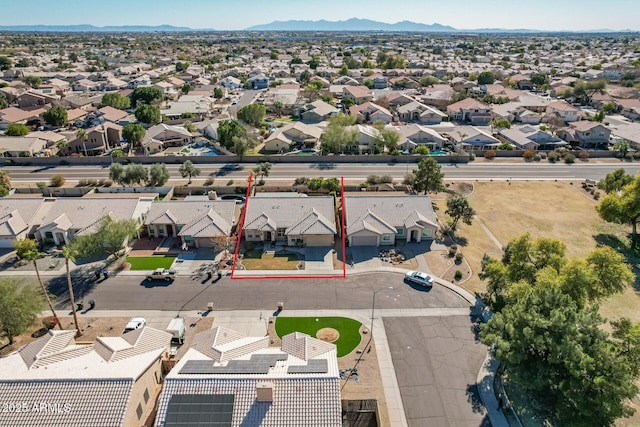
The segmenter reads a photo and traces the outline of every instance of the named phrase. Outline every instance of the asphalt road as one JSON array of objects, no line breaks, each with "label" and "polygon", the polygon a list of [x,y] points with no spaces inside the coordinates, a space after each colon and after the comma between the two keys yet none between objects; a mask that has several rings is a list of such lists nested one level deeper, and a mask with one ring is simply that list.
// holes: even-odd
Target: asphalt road
[{"label": "asphalt road", "polygon": [[[147,282],[144,276],[117,276],[96,282],[91,275],[76,275],[73,279],[76,300],[96,300],[96,308],[103,310],[131,310],[133,315],[136,310],[161,310],[168,311],[191,310],[206,310],[208,302],[213,302],[216,310],[275,310],[278,301],[283,301],[286,309],[304,310],[309,309],[371,309],[373,290],[393,286],[394,290],[377,293],[376,308],[455,308],[468,307],[468,303],[456,294],[440,286],[435,286],[429,290],[405,283],[400,273],[374,273],[353,276],[345,279],[321,279],[231,280],[227,276],[218,281],[205,280],[201,277],[179,277],[171,284],[161,281]],[[57,296],[57,307],[69,309],[66,279],[63,275],[50,281],[50,291]]]},{"label": "asphalt road", "polygon": [[387,317],[383,319],[395,370],[409,427],[437,426],[474,427],[480,426],[487,427],[491,425],[478,395],[476,382],[478,373],[486,355],[487,348],[476,340],[477,321],[466,316],[449,316],[445,317]]},{"label": "asphalt road", "polygon": [[[447,180],[504,180],[508,179],[521,180],[548,180],[553,179],[564,180],[601,179],[608,173],[620,167],[625,168],[629,174],[636,175],[640,170],[640,163],[577,163],[569,165],[563,163],[551,164],[547,162],[537,163],[484,163],[441,164],[442,170]],[[369,175],[389,175],[398,181],[415,168],[415,164],[398,162],[386,164],[360,163],[353,164],[319,163],[274,164],[266,182],[292,181],[299,177],[343,177],[348,180],[364,181]],[[3,166],[0,170],[8,172],[13,182],[30,183],[34,184],[39,181],[48,181],[52,175],[62,175],[69,181],[73,182],[83,179],[96,178],[108,178],[108,167],[96,166],[57,166],[53,167],[13,166]],[[243,163],[238,165],[216,164],[203,164],[198,166],[201,170],[201,178],[211,175],[225,182],[230,179],[239,181],[247,178],[254,164]],[[179,179],[178,164],[166,164],[173,179]]]}]

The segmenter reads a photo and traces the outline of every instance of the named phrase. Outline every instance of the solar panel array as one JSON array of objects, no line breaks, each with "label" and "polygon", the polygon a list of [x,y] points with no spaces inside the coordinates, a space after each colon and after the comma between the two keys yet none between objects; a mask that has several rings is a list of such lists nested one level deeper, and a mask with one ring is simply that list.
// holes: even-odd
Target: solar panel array
[{"label": "solar panel array", "polygon": [[287,360],[288,355],[284,354],[278,354],[274,355],[252,355],[249,360],[230,360],[226,366],[213,366],[212,361],[191,360],[186,362],[182,369],[180,370],[180,374],[267,374],[270,368],[275,366],[276,362]]},{"label": "solar panel array", "polygon": [[234,395],[230,394],[178,394],[172,396],[168,404],[166,419],[164,425],[166,427],[231,427],[234,402]]},{"label": "solar panel array", "polygon": [[318,360],[309,360],[307,365],[296,365],[288,367],[287,373],[291,374],[310,373],[328,373],[328,365],[326,359],[320,359]]}]

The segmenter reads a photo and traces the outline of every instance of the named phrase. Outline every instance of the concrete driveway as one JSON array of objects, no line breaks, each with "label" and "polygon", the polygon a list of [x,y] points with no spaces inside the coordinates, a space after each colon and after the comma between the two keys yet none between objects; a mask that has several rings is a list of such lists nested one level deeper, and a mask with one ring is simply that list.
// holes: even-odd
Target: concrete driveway
[{"label": "concrete driveway", "polygon": [[477,375],[486,355],[487,348],[475,339],[474,328],[475,322],[468,316],[449,316],[445,317],[384,317],[383,321],[407,419],[408,425],[417,427],[430,426],[456,427],[465,426],[490,426],[485,410],[478,396],[476,384]]}]

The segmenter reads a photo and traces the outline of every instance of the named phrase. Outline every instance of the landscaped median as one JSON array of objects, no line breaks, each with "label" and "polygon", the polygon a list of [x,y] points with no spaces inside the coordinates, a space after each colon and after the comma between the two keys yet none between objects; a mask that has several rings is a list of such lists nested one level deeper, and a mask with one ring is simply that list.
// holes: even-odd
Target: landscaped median
[{"label": "landscaped median", "polygon": [[[337,357],[342,357],[348,355],[360,344],[361,340],[360,329],[362,325],[360,322],[349,318],[339,317],[277,317],[275,324],[275,329],[277,334],[280,338],[293,332],[301,332],[314,337],[322,338],[322,336],[330,338],[326,340],[335,344],[337,348]],[[336,335],[332,330],[337,331],[337,339],[333,339]],[[319,331],[321,336],[317,336]]]}]

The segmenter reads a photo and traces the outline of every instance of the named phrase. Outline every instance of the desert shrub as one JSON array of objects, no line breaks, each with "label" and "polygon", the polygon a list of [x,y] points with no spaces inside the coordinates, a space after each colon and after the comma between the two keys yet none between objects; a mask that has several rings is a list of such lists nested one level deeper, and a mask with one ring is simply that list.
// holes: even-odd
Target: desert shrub
[{"label": "desert shrub", "polygon": [[213,177],[209,177],[205,180],[204,184],[205,186],[209,186],[213,184],[215,180],[215,178]]},{"label": "desert shrub", "polygon": [[575,163],[576,157],[572,153],[568,153],[564,155],[564,160],[566,164],[570,164]]},{"label": "desert shrub", "polygon": [[541,159],[545,159],[547,158],[547,154],[546,152],[543,152],[539,153],[539,154],[541,158]]},{"label": "desert shrub", "polygon": [[88,184],[88,180],[84,179],[80,179],[78,183],[79,186],[87,186]]},{"label": "desert shrub", "polygon": [[456,270],[454,275],[454,279],[456,280],[460,280],[462,278],[462,274],[461,270]]},{"label": "desert shrub", "polygon": [[475,153],[470,153],[469,158],[470,161],[472,161],[476,159],[476,157]]},{"label": "desert shrub", "polygon": [[47,186],[48,185],[44,182],[36,182],[36,184],[37,188],[42,189],[46,188]]},{"label": "desert shrub", "polygon": [[266,181],[262,178],[258,181],[258,185],[260,186],[264,186],[265,182]]},{"label": "desert shrub", "polygon": [[549,161],[553,163],[560,159],[561,156],[560,153],[556,152],[557,151],[552,151],[551,153],[550,151],[547,157]]},{"label": "desert shrub", "polygon": [[495,158],[497,154],[495,150],[487,150],[486,152],[485,150],[484,157],[486,159],[491,159]]},{"label": "desert shrub", "polygon": [[525,160],[529,161],[533,160],[536,154],[534,150],[530,149],[528,149],[524,151],[523,156]]},{"label": "desert shrub", "polygon": [[599,192],[595,192],[593,195],[593,197],[595,200],[599,200],[601,193]]},{"label": "desert shrub", "polygon": [[632,160],[633,158],[633,153],[629,153],[631,152],[625,154],[624,158],[628,160]]},{"label": "desert shrub", "polygon": [[297,177],[299,178],[295,178],[294,182],[294,186],[300,185],[304,185],[307,183],[308,179],[307,177]]},{"label": "desert shrub", "polygon": [[633,158],[637,160],[638,159],[640,159],[640,151],[637,151],[633,153]]},{"label": "desert shrub", "polygon": [[54,187],[58,187],[62,186],[65,182],[65,178],[63,176],[59,175],[55,175],[50,178],[50,186]]},{"label": "desert shrub", "polygon": [[50,317],[45,317],[42,321],[43,326],[47,329],[53,329],[56,325],[57,327],[58,322],[56,318],[52,316],[48,316]]},{"label": "desert shrub", "polygon": [[99,186],[103,186],[105,181],[105,179],[103,178],[98,180],[98,184]]},{"label": "desert shrub", "polygon": [[533,160],[537,162],[539,162],[541,159],[542,158],[540,154],[536,154],[535,156],[534,154]]},{"label": "desert shrub", "polygon": [[229,180],[226,185],[229,186],[233,185],[234,181],[235,180]]},{"label": "desert shrub", "polygon": [[380,178],[376,175],[369,175],[366,180],[366,183],[370,185],[372,185],[376,184],[380,182],[379,180]]},{"label": "desert shrub", "polygon": [[103,186],[108,187],[112,186],[113,185],[113,181],[111,180],[104,180],[103,185]]},{"label": "desert shrub", "polygon": [[452,244],[450,247],[450,249],[454,249],[452,250],[457,251],[458,247],[457,244]]},{"label": "desert shrub", "polygon": [[249,242],[245,242],[245,249],[248,250],[253,250],[255,247],[255,243],[251,241],[247,241]]},{"label": "desert shrub", "polygon": [[457,252],[455,255],[455,260],[458,262],[462,261],[462,260],[464,257],[462,253],[463,252]]},{"label": "desert shrub", "polygon": [[91,186],[97,186],[98,182],[98,180],[96,179],[89,179],[88,181],[88,185]]},{"label": "desert shrub", "polygon": [[379,183],[393,183],[393,178],[389,175],[384,175],[379,178]]},{"label": "desert shrub", "polygon": [[579,154],[578,156],[581,160],[586,161],[589,159],[590,155],[590,154],[588,151],[584,150],[582,150]]}]

